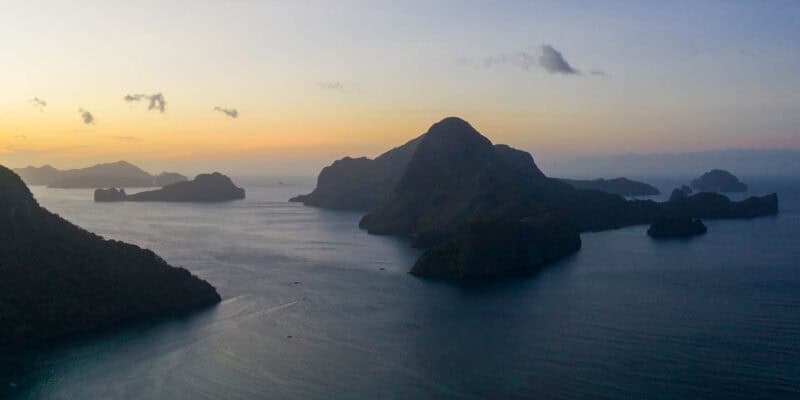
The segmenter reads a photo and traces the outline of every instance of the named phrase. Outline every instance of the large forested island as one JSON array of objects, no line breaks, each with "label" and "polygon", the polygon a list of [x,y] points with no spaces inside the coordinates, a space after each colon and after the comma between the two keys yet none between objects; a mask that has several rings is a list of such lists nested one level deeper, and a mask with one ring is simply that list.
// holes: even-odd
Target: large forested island
[{"label": "large forested island", "polygon": [[427,249],[411,271],[418,275],[451,278],[485,278],[530,272],[580,249],[579,233],[651,223],[662,217],[715,218],[748,218],[778,213],[778,200],[775,194],[734,202],[719,194],[705,193],[689,196],[681,202],[660,203],[648,200],[626,200],[621,196],[594,190],[582,190],[556,179],[548,178],[537,166],[529,153],[504,145],[494,145],[464,120],[452,117],[434,124],[425,134],[373,160],[345,158],[325,168],[320,175],[317,188],[310,194],[291,199],[311,206],[368,210],[359,225],[371,233],[398,235],[411,238],[415,245]]},{"label": "large forested island", "polygon": [[152,175],[125,160],[111,163],[99,164],[90,167],[65,170],[60,170],[48,165],[40,167],[31,166],[13,170],[29,185],[44,185],[54,188],[63,188],[67,189],[76,188],[127,187],[129,188],[162,186],[188,180],[185,176],[172,172],[163,172],[158,175]]},{"label": "large forested island", "polygon": [[108,240],[80,228],[41,207],[21,179],[9,169],[0,166],[0,347],[37,343],[46,340],[114,326],[130,320],[172,314],[214,304],[221,300],[214,287],[182,268],[173,267],[151,251],[118,241]]}]

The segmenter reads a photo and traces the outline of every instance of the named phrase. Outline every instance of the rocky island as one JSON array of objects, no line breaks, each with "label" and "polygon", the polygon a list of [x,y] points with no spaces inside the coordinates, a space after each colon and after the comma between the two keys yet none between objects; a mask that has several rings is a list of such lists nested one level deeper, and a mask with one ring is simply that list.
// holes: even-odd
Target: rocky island
[{"label": "rocky island", "polygon": [[478,279],[505,277],[532,273],[551,263],[576,252],[581,248],[581,240],[578,230],[553,213],[523,218],[507,218],[473,221],[463,225],[443,242],[432,247],[421,255],[415,263],[410,272],[415,275],[437,278]]},{"label": "rocky island", "polygon": [[18,176],[8,169],[0,166],[0,284],[0,347],[38,343],[47,340],[115,326],[131,320],[173,314],[218,303],[221,299],[214,287],[182,268],[173,267],[152,252],[130,244],[103,238],[80,228],[39,206],[26,186]]},{"label": "rocky island", "polygon": [[698,219],[687,217],[661,217],[652,223],[647,232],[648,235],[655,238],[671,238],[690,237],[705,234],[707,230],[706,226]]},{"label": "rocky island", "polygon": [[[559,180],[547,177],[537,166],[529,153],[504,145],[495,145],[461,118],[447,118],[431,126],[428,132],[399,148],[408,160],[405,166],[393,165],[391,179],[397,182],[392,189],[376,185],[373,180],[350,178],[341,166],[337,167],[336,182],[348,182],[349,186],[338,186],[326,177],[326,199],[347,197],[349,192],[372,191],[381,195],[358,205],[369,210],[360,222],[360,227],[372,233],[404,236],[412,239],[415,245],[426,250],[411,271],[422,276],[461,279],[494,278],[538,269],[580,249],[578,233],[652,223],[661,217],[720,218],[749,218],[778,213],[778,200],[775,194],[734,202],[720,194],[702,193],[686,197],[682,201],[661,203],[649,200],[627,200],[621,196],[596,190],[581,190]],[[363,172],[375,166],[374,162],[362,162],[359,175],[381,176],[381,171]],[[331,204],[320,200],[313,205],[324,207]]]},{"label": "rocky island", "polygon": [[51,166],[35,167],[31,166],[13,170],[29,185],[45,185],[49,187],[66,189],[81,188],[116,187],[148,187],[161,186],[171,183],[185,181],[186,177],[177,173],[165,172],[155,176],[148,173],[134,165],[125,161],[120,161],[111,163],[99,164],[85,168],[65,170],[59,170]]},{"label": "rocky island", "polygon": [[289,201],[300,202],[306,205],[332,209],[367,211],[387,199],[392,193],[400,177],[403,173],[421,138],[418,137],[373,159],[364,157],[356,158],[346,157],[337,161],[322,170],[318,177],[316,189],[308,194],[294,197]]},{"label": "rocky island", "polygon": [[236,186],[230,178],[218,172],[213,173],[197,175],[194,180],[174,183],[157,190],[147,191],[128,195],[121,189],[97,189],[94,194],[95,202],[131,201],[148,202],[220,202],[245,199],[245,190]]},{"label": "rocky island", "polygon": [[727,171],[718,169],[715,169],[705,173],[700,177],[691,182],[691,186],[694,190],[706,192],[719,192],[723,193],[728,192],[746,192],[748,189],[747,185],[743,183],[734,175]]},{"label": "rocky island", "polygon": [[559,180],[577,189],[586,190],[595,190],[622,196],[638,197],[639,196],[654,196],[660,194],[660,191],[655,187],[646,183],[628,179],[623,177],[610,179],[576,180],[578,179],[568,179],[560,178]]}]

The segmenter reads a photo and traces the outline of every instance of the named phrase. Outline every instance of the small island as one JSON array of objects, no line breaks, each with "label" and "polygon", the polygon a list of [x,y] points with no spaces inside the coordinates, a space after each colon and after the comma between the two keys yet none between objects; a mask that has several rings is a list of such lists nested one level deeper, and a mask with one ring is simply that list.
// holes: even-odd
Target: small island
[{"label": "small island", "polygon": [[115,326],[134,320],[175,314],[218,303],[221,298],[213,286],[182,268],[173,267],[153,252],[127,243],[106,239],[80,228],[39,206],[26,185],[9,169],[0,166],[0,234],[0,347],[36,344],[49,340]]},{"label": "small island", "polygon": [[704,234],[707,232],[707,228],[701,220],[688,217],[661,217],[652,223],[646,234],[654,238],[675,238],[690,237]]},{"label": "small island", "polygon": [[561,178],[559,180],[577,189],[588,190],[596,190],[619,195],[632,197],[645,196],[652,196],[659,195],[660,191],[655,187],[646,183],[620,177],[621,178],[607,179],[579,180],[575,179],[567,179]]},{"label": "small island", "polygon": [[734,175],[727,171],[719,169],[715,169],[705,173],[700,177],[691,182],[691,187],[697,191],[710,192],[719,192],[723,193],[728,192],[746,192],[748,189],[747,185],[743,183]]},{"label": "small island", "polygon": [[109,202],[124,201],[127,197],[126,193],[124,189],[108,188],[110,189],[96,189],[94,193],[94,202]]},{"label": "small island", "polygon": [[97,189],[94,194],[94,201],[99,202],[134,201],[138,202],[220,202],[245,199],[245,189],[236,186],[230,178],[218,172],[197,175],[194,180],[174,183],[167,185],[160,189],[132,194],[127,194],[121,189]]}]

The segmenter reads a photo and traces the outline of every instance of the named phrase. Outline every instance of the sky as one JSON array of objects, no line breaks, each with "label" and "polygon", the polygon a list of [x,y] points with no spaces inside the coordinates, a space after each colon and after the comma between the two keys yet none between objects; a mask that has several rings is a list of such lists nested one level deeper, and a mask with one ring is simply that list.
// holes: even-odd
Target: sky
[{"label": "sky", "polygon": [[4,3],[0,22],[0,163],[13,167],[48,164],[64,168],[125,159],[150,170],[173,169],[189,172],[217,169],[235,172],[308,173],[345,155],[375,156],[424,132],[433,123],[447,116],[461,116],[493,141],[530,151],[537,159],[553,160],[632,153],[671,153],[725,149],[800,149],[800,2],[794,1],[378,1],[47,1],[30,1]]}]

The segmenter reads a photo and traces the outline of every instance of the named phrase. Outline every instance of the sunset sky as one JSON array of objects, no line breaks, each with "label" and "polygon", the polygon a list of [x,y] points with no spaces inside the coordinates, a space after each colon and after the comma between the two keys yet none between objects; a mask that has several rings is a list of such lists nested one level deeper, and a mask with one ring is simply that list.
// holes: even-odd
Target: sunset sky
[{"label": "sunset sky", "polygon": [[[14,167],[46,163],[65,168],[124,159],[155,170],[168,167],[194,171],[223,164],[234,170],[273,165],[322,165],[347,154],[374,156],[425,131],[434,122],[451,114],[464,118],[495,142],[507,143],[545,159],[638,152],[661,153],[730,148],[800,148],[800,1],[619,1],[615,2],[515,1],[318,1],[194,1],[133,1],[126,4],[99,1],[18,1],[6,3],[0,13],[0,163]],[[149,97],[160,93],[166,102],[162,113],[156,100],[151,110]],[[139,95],[139,101],[125,101],[125,95]]]}]

